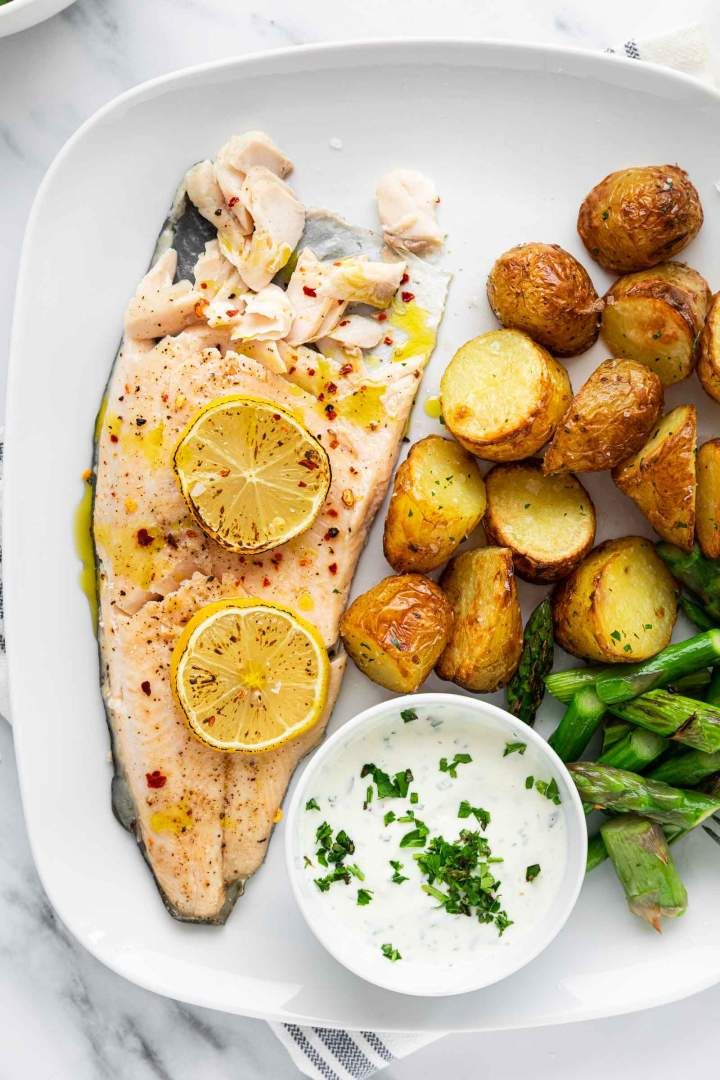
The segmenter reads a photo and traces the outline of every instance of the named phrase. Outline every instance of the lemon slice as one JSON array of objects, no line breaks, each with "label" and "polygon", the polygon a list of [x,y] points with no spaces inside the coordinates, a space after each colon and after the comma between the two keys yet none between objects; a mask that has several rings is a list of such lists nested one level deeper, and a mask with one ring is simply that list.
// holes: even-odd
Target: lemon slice
[{"label": "lemon slice", "polygon": [[216,399],[197,413],[186,429],[175,450],[174,463],[184,497],[202,529],[225,548],[244,553],[257,553],[277,546],[308,529],[318,514],[329,489],[331,474],[328,456],[320,442],[288,412],[271,402],[243,396]]},{"label": "lemon slice", "polygon": [[274,749],[304,733],[319,720],[327,699],[329,664],[326,648],[316,628],[289,610],[265,600],[229,598],[201,608],[187,624],[174,649],[171,662],[172,687],[194,733],[207,745],[219,750],[257,753]]}]

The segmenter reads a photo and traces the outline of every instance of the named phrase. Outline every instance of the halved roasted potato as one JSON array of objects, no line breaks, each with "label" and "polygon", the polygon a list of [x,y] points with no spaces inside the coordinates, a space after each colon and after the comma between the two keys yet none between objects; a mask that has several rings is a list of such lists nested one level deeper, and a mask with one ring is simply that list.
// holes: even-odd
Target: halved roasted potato
[{"label": "halved roasted potato", "polygon": [[716,438],[705,443],[698,449],[696,461],[697,477],[696,504],[696,537],[702,551],[707,558],[716,559],[720,558],[720,439]]},{"label": "halved roasted potato", "polygon": [[716,401],[720,402],[720,291],[712,299],[700,340],[697,370],[698,376],[703,387],[710,397]]},{"label": "halved roasted potato", "polygon": [[606,470],[611,468],[635,452],[646,440],[661,413],[663,405],[663,386],[658,376],[643,365],[631,360],[616,359],[605,361],[594,371],[576,394],[559,423],[544,458],[543,471],[547,474]]},{"label": "halved roasted potato", "polygon": [[674,409],[664,417],[643,447],[634,455],[613,470],[612,477],[618,488],[631,498],[647,518],[660,537],[688,552],[693,546],[695,522],[696,476],[695,452],[697,433],[696,408],[692,405],[683,405]]},{"label": "halved roasted potato", "polygon": [[669,643],[677,614],[677,590],[674,580],[648,540],[634,536],[607,541],[594,549],[565,581],[556,587],[552,599],[555,639],[566,651],[595,662],[630,662],[650,658]]},{"label": "halved roasted potato", "polygon": [[432,669],[448,640],[453,622],[452,608],[442,590],[432,581],[417,573],[386,577],[355,600],[345,612],[340,622],[340,632],[345,648],[360,670],[371,680],[388,689],[399,692],[411,692],[417,690]]},{"label": "halved roasted potato", "polygon": [[412,446],[407,457],[397,470],[385,524],[383,545],[386,558],[396,571],[427,572],[445,563],[482,518],[486,504],[485,486],[474,458],[457,443],[436,435],[430,435]]},{"label": "halved roasted potato", "polygon": [[541,461],[531,460],[519,463],[497,464],[486,474],[487,508],[484,520],[485,533],[489,543],[511,549],[516,574],[530,582],[552,582],[567,576],[588,552],[594,543],[596,522],[594,507],[589,495],[580,482],[571,474],[543,476]]},{"label": "halved roasted potato", "polygon": [[671,164],[628,168],[609,174],[588,193],[580,208],[577,225],[578,231],[590,254],[608,271],[622,273],[649,268],[669,259],[683,249],[698,232],[703,222],[703,212],[698,192],[683,169]]},{"label": "halved roasted potato", "polygon": [[653,268],[619,278],[606,294],[602,322],[602,336],[612,354],[644,363],[659,376],[665,387],[689,376],[694,368],[700,336],[711,299],[711,293],[706,281],[698,272],[682,263],[668,262]]},{"label": "halved roasted potato", "polygon": [[507,548],[485,547],[463,553],[452,559],[442,576],[440,582],[454,610],[454,622],[449,641],[436,666],[437,675],[474,692],[492,692],[504,686],[513,675],[520,660],[523,628],[511,553]]},{"label": "halved roasted potato", "polygon": [[527,243],[512,248],[499,257],[491,269],[487,284],[488,299],[495,315],[503,326],[524,331],[555,355],[564,357],[575,356],[591,347],[598,337],[601,304],[591,280],[585,269],[573,256],[557,244]]},{"label": "halved roasted potato", "polygon": [[463,446],[478,457],[494,461],[518,460],[534,453],[547,441],[571,399],[571,385],[565,368],[544,349],[521,331],[505,329],[486,333],[469,341],[456,352],[445,371],[441,381],[442,412],[447,427]]}]

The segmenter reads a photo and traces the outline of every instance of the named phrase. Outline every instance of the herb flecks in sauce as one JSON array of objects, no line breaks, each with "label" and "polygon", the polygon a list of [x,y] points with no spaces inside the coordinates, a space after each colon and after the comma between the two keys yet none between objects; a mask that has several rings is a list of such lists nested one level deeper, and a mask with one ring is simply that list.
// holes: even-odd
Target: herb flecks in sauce
[{"label": "herb flecks in sauce", "polygon": [[518,741],[516,742],[510,742],[506,743],[503,753],[503,757],[505,757],[516,752],[523,756],[527,748],[527,744],[523,742]]},{"label": "herb flecks in sauce", "polygon": [[389,943],[386,943],[381,946],[381,950],[384,956],[392,962],[402,959],[401,953]]},{"label": "herb flecks in sauce", "polygon": [[464,753],[456,753],[452,761],[448,763],[448,759],[444,757],[440,759],[439,766],[440,771],[448,773],[452,779],[457,779],[457,767],[461,764],[466,764],[472,762],[472,758],[470,754]]},{"label": "herb flecks in sauce", "polygon": [[539,864],[531,864],[526,869],[525,881],[529,883],[535,880],[541,872],[541,868]]},{"label": "herb flecks in sauce", "polygon": [[458,818],[465,819],[474,816],[484,831],[487,827],[491,820],[491,816],[490,812],[480,807],[475,807],[470,804],[468,800],[462,800],[459,806],[458,813]]},{"label": "herb flecks in sauce", "polygon": [[308,811],[316,810],[319,811],[320,809],[319,805],[314,797],[308,800],[305,805],[305,810]]},{"label": "herb flecks in sauce", "polygon": [[427,879],[427,883],[422,886],[423,890],[437,900],[448,914],[460,914],[476,917],[480,923],[494,923],[500,935],[513,923],[502,908],[498,892],[500,885],[490,868],[489,860],[492,854],[488,840],[476,831],[462,830],[457,841],[451,844],[441,836],[434,837],[428,845],[426,851],[415,856],[417,864]]},{"label": "herb flecks in sauce", "polygon": [[363,766],[360,775],[362,779],[369,775],[373,777],[377,790],[378,799],[389,798],[404,798],[408,795],[409,786],[414,778],[410,769],[401,770],[391,777],[371,762]]}]

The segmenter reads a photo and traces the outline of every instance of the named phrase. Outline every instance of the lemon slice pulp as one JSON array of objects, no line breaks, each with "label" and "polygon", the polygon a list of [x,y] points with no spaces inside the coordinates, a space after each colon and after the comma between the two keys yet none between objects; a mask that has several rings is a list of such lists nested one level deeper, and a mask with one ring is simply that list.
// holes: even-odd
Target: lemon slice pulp
[{"label": "lemon slice pulp", "polygon": [[308,529],[317,516],[328,493],[331,475],[329,457],[319,441],[290,413],[271,402],[243,396],[234,396],[215,400],[200,410],[187,427],[175,450],[174,464],[184,498],[204,531],[226,548],[243,553],[261,552],[277,546]]},{"label": "lemon slice pulp", "polygon": [[316,628],[286,608],[263,600],[231,598],[202,607],[188,623],[174,648],[171,663],[171,682],[178,701],[194,733],[207,745],[219,750],[257,753],[274,749],[304,733],[319,720],[327,699],[329,662],[326,649]]}]

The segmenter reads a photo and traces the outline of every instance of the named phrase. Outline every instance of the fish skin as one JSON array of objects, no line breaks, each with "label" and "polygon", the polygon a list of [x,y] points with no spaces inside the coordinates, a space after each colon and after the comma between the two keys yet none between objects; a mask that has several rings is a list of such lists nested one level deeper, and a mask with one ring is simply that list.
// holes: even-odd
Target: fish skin
[{"label": "fish skin", "polygon": [[[232,354],[228,334],[199,324],[157,343],[125,338],[112,373],[97,445],[93,531],[98,565],[99,625],[103,695],[111,731],[116,773],[112,793],[117,818],[134,832],[171,915],[184,921],[222,923],[264,857],[277,812],[296,763],[321,739],[341,682],[345,656],[333,658],[326,714],[310,732],[272,753],[249,756],[217,753],[196,740],[170,690],[169,658],[182,626],[198,607],[222,596],[258,595],[297,609],[317,627],[332,652],[355,566],[373,517],[383,499],[420,378],[422,364],[383,365],[385,415],[374,431],[342,417],[328,418],[323,404],[312,394],[248,357]],[[199,529],[183,500],[171,464],[172,450],[186,424],[202,404],[229,392],[265,397],[293,411],[326,446],[334,472],[328,502],[309,531],[255,561],[222,549]],[[180,198],[166,224],[156,256],[163,253],[183,221],[191,227],[179,243],[181,266],[187,267],[188,249],[200,255],[208,233]],[[146,775],[157,770],[167,779],[161,788],[149,788]],[[339,398],[358,392],[353,373]],[[150,546],[136,543],[141,528],[152,537]],[[341,530],[330,542],[327,535],[330,528]],[[342,495],[353,490],[352,505]]]}]

